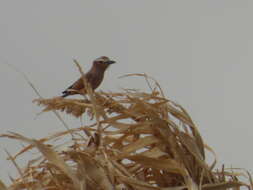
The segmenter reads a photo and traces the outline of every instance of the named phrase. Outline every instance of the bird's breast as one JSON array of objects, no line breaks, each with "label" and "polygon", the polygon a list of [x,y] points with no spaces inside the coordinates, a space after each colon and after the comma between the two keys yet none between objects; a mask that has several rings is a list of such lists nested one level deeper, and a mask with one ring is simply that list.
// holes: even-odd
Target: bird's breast
[{"label": "bird's breast", "polygon": [[88,83],[89,82],[92,88],[92,89],[96,89],[101,83],[103,79],[103,76],[105,75],[101,74],[95,74],[91,75],[88,79]]}]

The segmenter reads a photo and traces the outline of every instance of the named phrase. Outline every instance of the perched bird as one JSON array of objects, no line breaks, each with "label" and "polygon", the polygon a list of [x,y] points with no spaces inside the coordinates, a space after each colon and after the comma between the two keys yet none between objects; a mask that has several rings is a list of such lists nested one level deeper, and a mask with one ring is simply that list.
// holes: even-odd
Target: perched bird
[{"label": "perched bird", "polygon": [[[97,88],[101,83],[103,80],[104,74],[106,70],[110,65],[115,63],[115,61],[111,60],[107,57],[105,56],[101,56],[93,61],[93,63],[92,68],[83,76],[87,79],[86,80],[90,85],[93,90]],[[83,94],[87,93],[86,87],[84,85],[83,78],[81,77],[68,88],[64,91],[61,93],[63,93],[62,97],[66,97],[70,95],[79,94]]]}]

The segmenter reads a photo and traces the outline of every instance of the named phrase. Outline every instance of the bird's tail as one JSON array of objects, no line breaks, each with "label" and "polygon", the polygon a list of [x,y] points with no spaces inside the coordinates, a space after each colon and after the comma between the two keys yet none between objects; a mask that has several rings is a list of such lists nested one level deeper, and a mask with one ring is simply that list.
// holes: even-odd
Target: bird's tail
[{"label": "bird's tail", "polygon": [[69,93],[68,93],[64,91],[62,96],[60,97],[64,97],[62,98],[69,96]]},{"label": "bird's tail", "polygon": [[68,90],[72,88],[74,86],[72,85],[70,86],[66,89],[66,90],[61,93],[64,94],[60,97],[64,97],[62,98],[69,96],[71,94]]}]

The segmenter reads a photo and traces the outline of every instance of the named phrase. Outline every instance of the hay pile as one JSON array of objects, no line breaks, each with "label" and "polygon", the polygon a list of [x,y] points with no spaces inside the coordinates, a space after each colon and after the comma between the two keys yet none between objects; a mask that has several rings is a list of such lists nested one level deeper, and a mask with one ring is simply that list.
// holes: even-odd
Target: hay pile
[{"label": "hay pile", "polygon": [[[210,190],[234,188],[239,189],[244,186],[250,189],[250,185],[242,182],[237,177],[242,174],[224,169],[214,171],[215,160],[209,165],[205,160],[205,150],[213,153],[212,149],[205,144],[191,118],[183,107],[164,97],[159,85],[155,83],[153,88],[150,84],[151,92],[147,93],[136,90],[125,90],[116,93],[94,92],[89,92],[86,99],[64,99],[59,97],[50,99],[38,99],[34,101],[45,107],[43,111],[59,110],[77,117],[89,117],[91,123],[76,129],[70,129],[39,140],[30,139],[15,133],[6,134],[1,136],[26,142],[30,144],[14,156],[9,156],[18,169],[20,177],[14,180],[9,189],[0,183],[0,190],[8,189],[15,190],[27,189],[78,190],[169,190],[197,189]],[[22,170],[16,165],[15,158],[35,147],[41,152],[42,156],[29,161],[27,167]],[[47,143],[55,139],[65,138],[71,134],[71,139],[64,148]]]}]

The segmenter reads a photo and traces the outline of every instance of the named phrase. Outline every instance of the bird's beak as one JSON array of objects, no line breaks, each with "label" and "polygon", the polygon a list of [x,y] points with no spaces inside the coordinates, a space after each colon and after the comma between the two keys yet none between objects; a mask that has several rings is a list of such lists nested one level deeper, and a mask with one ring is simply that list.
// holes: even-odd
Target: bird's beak
[{"label": "bird's beak", "polygon": [[110,60],[106,62],[108,63],[106,64],[112,64],[117,63],[115,61],[111,60]]}]

